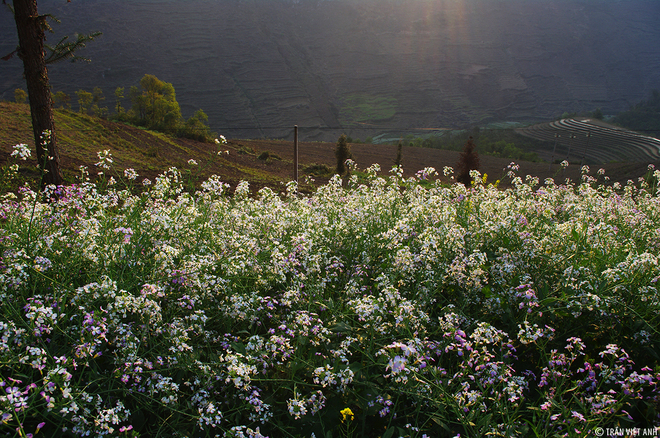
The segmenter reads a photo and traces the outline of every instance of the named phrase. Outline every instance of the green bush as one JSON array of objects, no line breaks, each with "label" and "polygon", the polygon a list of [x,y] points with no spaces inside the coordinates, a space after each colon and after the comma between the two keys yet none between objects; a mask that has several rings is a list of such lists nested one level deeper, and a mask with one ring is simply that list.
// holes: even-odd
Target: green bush
[{"label": "green bush", "polygon": [[337,162],[336,168],[335,172],[340,175],[344,175],[347,171],[346,162],[348,159],[352,159],[352,155],[348,138],[344,133],[339,138],[336,144],[335,154]]}]

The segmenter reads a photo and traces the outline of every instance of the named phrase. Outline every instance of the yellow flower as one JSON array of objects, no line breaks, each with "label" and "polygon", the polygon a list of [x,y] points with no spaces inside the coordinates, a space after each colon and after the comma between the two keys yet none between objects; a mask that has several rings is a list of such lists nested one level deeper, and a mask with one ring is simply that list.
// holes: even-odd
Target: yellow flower
[{"label": "yellow flower", "polygon": [[342,416],[342,423],[346,421],[347,417],[351,416],[349,420],[351,421],[354,419],[354,415],[350,408],[349,409],[348,407],[344,409],[340,411],[340,412]]}]

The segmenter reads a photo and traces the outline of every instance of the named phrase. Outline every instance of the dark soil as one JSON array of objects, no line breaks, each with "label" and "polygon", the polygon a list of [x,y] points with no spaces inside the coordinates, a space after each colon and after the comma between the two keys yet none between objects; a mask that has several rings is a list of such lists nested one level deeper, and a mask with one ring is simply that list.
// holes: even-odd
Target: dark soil
[{"label": "dark soil", "polygon": [[[289,141],[265,140],[230,140],[228,146],[231,158],[248,165],[253,165],[276,175],[283,180],[291,180],[293,173],[293,143]],[[457,169],[460,152],[436,149],[409,147],[403,147],[403,167],[405,176],[412,176],[418,171],[427,167],[434,167],[441,176],[445,165]],[[382,173],[387,175],[397,156],[397,145],[351,144],[351,151],[359,169],[364,169],[375,163],[380,165]],[[523,178],[527,175],[536,176],[542,182],[551,176],[558,183],[564,182],[566,178],[576,181],[580,179],[580,169],[578,164],[571,165],[563,171],[559,164],[540,163],[520,161],[517,174]],[[334,143],[310,142],[300,142],[299,147],[299,176],[304,175],[304,168],[312,163],[324,164],[333,169],[335,165]],[[630,179],[636,180],[645,174],[649,163],[609,163],[601,166],[590,168],[590,174],[595,176],[596,172],[602,167],[611,182],[618,181],[624,184]],[[487,182],[493,182],[501,178],[503,187],[508,186],[507,167],[512,160],[480,154],[480,173],[488,175]],[[259,153],[265,151],[279,155],[283,160],[260,163],[253,157],[233,154],[237,147],[251,148]],[[660,162],[654,162],[655,167],[660,169]],[[318,182],[324,182],[328,179],[316,178]],[[229,174],[226,181],[230,181]]]}]

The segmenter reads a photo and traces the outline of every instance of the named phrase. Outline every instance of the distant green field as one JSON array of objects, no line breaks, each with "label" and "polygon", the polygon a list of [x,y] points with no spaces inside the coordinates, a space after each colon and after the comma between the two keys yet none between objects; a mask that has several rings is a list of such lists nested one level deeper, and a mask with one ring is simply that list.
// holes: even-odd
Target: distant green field
[{"label": "distant green field", "polygon": [[356,94],[352,94],[344,98],[342,107],[340,111],[340,119],[343,124],[363,123],[374,122],[381,122],[391,119],[396,113],[397,101],[395,97],[377,96],[361,93]]}]

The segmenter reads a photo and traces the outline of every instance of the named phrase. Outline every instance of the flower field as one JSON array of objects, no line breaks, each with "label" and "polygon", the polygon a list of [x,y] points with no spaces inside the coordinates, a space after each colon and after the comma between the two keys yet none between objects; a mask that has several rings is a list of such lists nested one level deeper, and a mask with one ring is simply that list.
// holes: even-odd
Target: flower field
[{"label": "flower field", "polygon": [[[126,187],[82,181],[77,185],[46,189],[46,197],[27,188],[3,194],[0,209],[0,434],[9,436],[272,437],[510,437],[601,436],[606,429],[660,426],[659,361],[660,198],[657,191],[658,171],[623,187],[606,184],[604,176],[585,169],[581,182],[558,182],[518,176],[510,165],[511,188],[502,191],[477,174],[472,188],[435,181],[429,168],[406,180],[397,167],[388,173],[374,166],[343,181],[337,176],[310,196],[298,196],[294,182],[280,195],[267,187],[251,194],[248,183],[241,183],[230,197],[225,184],[212,176],[196,192],[185,191],[182,174],[174,168],[150,182],[127,170]],[[104,173],[112,160],[106,153],[97,164]]]}]

